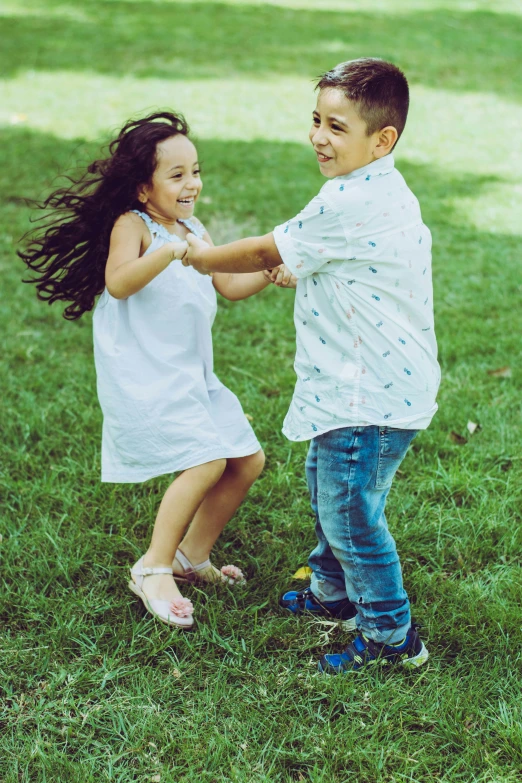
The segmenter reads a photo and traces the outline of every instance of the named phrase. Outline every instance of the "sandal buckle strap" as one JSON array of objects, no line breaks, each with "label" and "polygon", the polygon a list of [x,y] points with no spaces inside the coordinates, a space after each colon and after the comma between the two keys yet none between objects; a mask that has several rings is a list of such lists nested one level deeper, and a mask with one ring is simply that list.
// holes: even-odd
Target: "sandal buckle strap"
[{"label": "sandal buckle strap", "polygon": [[211,566],[211,563],[209,558],[201,563],[196,565],[192,565],[192,571],[195,572],[201,571]]},{"label": "sandal buckle strap", "polygon": [[172,575],[172,568],[166,567],[142,567],[140,571],[134,572],[138,575],[143,576],[163,574],[168,574]]},{"label": "sandal buckle strap", "polygon": [[210,559],[208,559],[194,566],[183,553],[180,549],[178,549],[175,556],[178,561],[184,570],[185,574],[194,573],[203,570],[211,566]]}]

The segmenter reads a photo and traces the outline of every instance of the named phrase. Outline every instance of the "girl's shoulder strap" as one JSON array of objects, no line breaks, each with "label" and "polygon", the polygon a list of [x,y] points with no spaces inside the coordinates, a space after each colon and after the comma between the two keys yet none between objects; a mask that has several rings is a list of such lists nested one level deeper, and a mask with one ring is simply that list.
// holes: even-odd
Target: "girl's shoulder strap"
[{"label": "girl's shoulder strap", "polygon": [[143,219],[148,228],[152,231],[154,231],[157,225],[147,214],[136,209],[132,209],[134,210],[129,210],[133,213],[136,214]]},{"label": "girl's shoulder strap", "polygon": [[201,239],[204,235],[206,231],[204,226],[199,219],[194,217],[177,221],[181,223],[192,233],[197,237]]},{"label": "girl's shoulder strap", "polygon": [[147,213],[135,209],[130,211],[141,217],[149,229],[149,230],[153,236],[155,235],[160,237],[170,242],[172,241],[172,237],[169,233],[167,229],[162,225],[153,220]]},{"label": "girl's shoulder strap", "polygon": [[[170,242],[174,239],[179,241],[179,236],[169,233],[165,226],[162,225],[153,220],[148,214],[135,209],[132,212],[138,215],[142,218],[149,229],[152,235],[156,235]],[[193,217],[191,219],[179,220],[177,221],[182,224],[192,233],[199,238],[202,238],[206,231],[205,227],[197,218]]]}]

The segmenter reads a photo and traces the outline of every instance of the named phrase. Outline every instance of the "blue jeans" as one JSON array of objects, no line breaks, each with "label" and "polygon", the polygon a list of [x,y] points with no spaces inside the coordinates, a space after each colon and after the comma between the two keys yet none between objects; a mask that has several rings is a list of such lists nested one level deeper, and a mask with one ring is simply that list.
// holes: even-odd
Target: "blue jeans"
[{"label": "blue jeans", "polygon": [[332,430],[312,439],[306,463],[306,471],[312,506],[316,519],[317,546],[310,555],[309,565],[312,570],[311,589],[321,601],[335,601],[347,598],[357,607],[357,627],[375,642],[397,643],[403,639],[411,624],[409,600],[403,586],[401,569],[394,540],[389,531],[384,512],[387,496],[394,476],[417,432],[377,426],[362,426]]}]

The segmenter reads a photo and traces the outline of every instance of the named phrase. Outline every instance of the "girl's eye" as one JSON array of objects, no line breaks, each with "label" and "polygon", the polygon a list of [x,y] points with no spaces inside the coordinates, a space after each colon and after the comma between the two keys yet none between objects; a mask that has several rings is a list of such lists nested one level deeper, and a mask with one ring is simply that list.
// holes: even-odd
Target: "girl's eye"
[{"label": "girl's eye", "polygon": [[319,118],[318,118],[314,116],[313,119],[314,126],[315,125],[319,125],[320,121]]},{"label": "girl's eye", "polygon": [[175,174],[170,178],[179,179],[182,177],[181,173],[177,173]]},{"label": "girl's eye", "polygon": [[342,131],[342,128],[340,126],[333,124],[332,127],[332,129],[339,131]]}]

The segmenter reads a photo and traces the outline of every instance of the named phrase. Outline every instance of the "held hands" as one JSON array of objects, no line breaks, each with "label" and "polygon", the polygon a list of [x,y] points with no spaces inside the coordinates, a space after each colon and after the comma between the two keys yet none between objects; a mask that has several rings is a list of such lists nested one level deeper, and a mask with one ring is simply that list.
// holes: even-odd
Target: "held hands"
[{"label": "held hands", "polygon": [[297,279],[284,264],[279,265],[279,266],[269,270],[265,270],[264,273],[265,279],[269,281],[278,287],[294,288],[295,290],[297,283]]},{"label": "held hands", "polygon": [[[211,274],[204,262],[205,250],[211,246],[208,243],[189,232],[183,245],[186,246],[186,251],[182,255],[182,262],[184,266],[191,266],[202,275]],[[284,264],[282,264],[270,270],[264,270],[263,274],[266,280],[274,284],[278,287],[292,288],[296,289],[297,279]],[[176,258],[181,257],[176,254]]]},{"label": "held hands", "polygon": [[188,244],[185,240],[184,242],[174,242],[170,243],[170,248],[172,255],[172,261],[177,260],[182,260],[186,253],[187,252]]},{"label": "held hands", "polygon": [[189,233],[186,238],[186,249],[182,259],[183,266],[192,266],[201,274],[210,274],[205,267],[200,253],[211,246],[205,241],[197,237],[191,233]]}]

